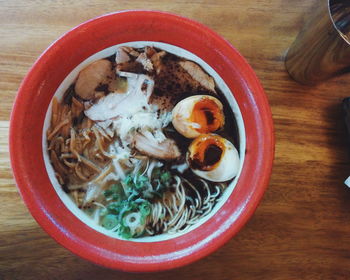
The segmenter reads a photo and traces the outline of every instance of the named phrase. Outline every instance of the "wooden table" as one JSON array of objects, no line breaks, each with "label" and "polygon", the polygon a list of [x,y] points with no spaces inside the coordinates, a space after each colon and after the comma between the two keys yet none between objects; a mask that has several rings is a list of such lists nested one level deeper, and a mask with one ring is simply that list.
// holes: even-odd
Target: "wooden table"
[{"label": "wooden table", "polygon": [[[349,151],[341,108],[342,99],[350,95],[350,73],[313,87],[302,86],[290,79],[284,69],[283,56],[317,0],[266,0],[204,1],[163,0],[143,1],[57,1],[43,0],[29,1],[1,0],[0,5],[0,222],[0,279],[201,279],[350,279],[350,191],[342,183],[350,173]],[[172,271],[153,274],[130,274],[104,269],[77,257],[51,239],[36,223],[24,205],[17,191],[11,172],[8,148],[8,132],[10,112],[19,85],[29,68],[42,51],[55,39],[76,25],[96,16],[116,10],[146,8],[174,12],[206,24],[230,41],[248,60],[260,79],[271,104],[276,134],[276,154],[270,186],[255,214],[242,231],[218,251],[206,258],[188,266]]]}]

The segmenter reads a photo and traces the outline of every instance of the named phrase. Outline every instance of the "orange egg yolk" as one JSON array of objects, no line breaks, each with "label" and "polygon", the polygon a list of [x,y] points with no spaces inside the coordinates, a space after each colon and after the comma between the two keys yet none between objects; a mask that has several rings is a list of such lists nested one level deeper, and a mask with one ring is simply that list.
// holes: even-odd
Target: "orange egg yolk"
[{"label": "orange egg yolk", "polygon": [[209,171],[214,169],[220,161],[223,154],[225,150],[225,146],[223,140],[220,136],[216,135],[201,135],[194,140],[191,145],[190,150],[190,155],[189,160],[190,166],[194,169],[198,169],[204,171]]},{"label": "orange egg yolk", "polygon": [[215,101],[209,98],[201,98],[194,106],[190,118],[190,122],[196,123],[201,126],[195,129],[200,133],[206,133],[213,132],[217,130],[223,126],[224,122],[224,117],[223,113],[221,109]]}]

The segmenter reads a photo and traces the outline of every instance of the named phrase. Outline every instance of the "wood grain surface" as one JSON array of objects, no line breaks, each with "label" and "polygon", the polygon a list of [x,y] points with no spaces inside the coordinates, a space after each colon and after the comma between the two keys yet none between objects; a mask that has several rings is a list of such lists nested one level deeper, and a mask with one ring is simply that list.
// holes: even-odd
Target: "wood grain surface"
[{"label": "wood grain surface", "polygon": [[[178,0],[94,1],[72,0],[62,1],[36,0],[24,1],[0,1],[0,228],[0,279],[175,279],[350,279],[350,191],[342,183],[350,173],[349,150],[341,109],[341,100],[350,95],[350,73],[312,87],[299,85],[288,77],[284,67],[284,54],[310,13],[310,7],[319,1],[313,0],[215,0]],[[11,171],[8,147],[8,129],[11,109],[19,84],[35,60],[54,40],[73,27],[95,16],[123,9],[137,9],[142,8],[174,12],[196,20],[215,30],[233,44],[246,58],[257,74],[266,92],[272,109],[276,138],[276,155],[270,185],[260,205],[252,218],[238,235],[213,254],[193,264],[172,271],[148,274],[132,274],[109,270],[90,263],[77,257],[59,245],[39,227],[24,205],[17,191]]]}]

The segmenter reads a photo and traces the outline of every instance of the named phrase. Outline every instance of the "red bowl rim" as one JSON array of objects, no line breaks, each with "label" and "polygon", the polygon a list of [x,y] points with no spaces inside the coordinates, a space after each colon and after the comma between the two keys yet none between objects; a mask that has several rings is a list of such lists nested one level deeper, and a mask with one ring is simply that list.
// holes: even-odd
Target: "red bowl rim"
[{"label": "red bowl rim", "polygon": [[[259,81],[251,67],[232,45],[216,33],[200,23],[174,14],[156,11],[142,10],[129,10],[109,14],[98,17],[81,24],[69,31],[53,43],[35,62],[22,82],[17,94],[11,115],[9,140],[11,164],[16,183],[19,191],[30,212],[43,229],[59,243],[77,255],[100,265],[121,270],[139,272],[167,270],[188,264],[208,255],[218,249],[238,232],[253,214],[261,199],[268,185],[272,169],[274,154],[275,143],[272,117],[267,98]],[[198,40],[207,40],[217,45],[211,50],[233,69],[237,76],[235,82],[242,85],[232,85],[221,75],[230,88],[236,86],[242,89],[246,96],[240,97],[242,102],[238,104],[241,110],[251,112],[252,116],[243,116],[246,127],[246,134],[250,142],[256,141],[247,152],[246,158],[242,172],[237,184],[242,185],[242,191],[245,183],[244,197],[240,197],[240,202],[231,201],[232,193],[225,205],[232,203],[236,207],[234,213],[215,214],[212,218],[227,219],[224,227],[220,225],[218,230],[206,238],[200,235],[200,231],[195,232],[189,240],[184,240],[182,236],[176,238],[175,244],[167,242],[158,245],[169,249],[164,251],[153,259],[147,253],[153,247],[140,245],[141,249],[136,248],[130,251],[144,252],[143,257],[120,255],[115,251],[109,251],[97,242],[92,245],[66,224],[61,221],[72,223],[76,222],[75,217],[63,218],[50,213],[54,208],[50,209],[43,199],[46,194],[39,194],[32,183],[36,180],[42,180],[47,183],[45,175],[33,175],[34,168],[24,156],[36,153],[26,146],[34,133],[29,129],[40,131],[42,128],[26,127],[31,122],[27,116],[31,109],[27,109],[31,99],[41,97],[40,87],[46,87],[45,83],[40,81],[43,74],[43,69],[50,70],[50,66],[45,65],[55,55],[80,36],[87,37],[90,31],[95,29],[99,26],[115,21],[131,21],[136,19],[146,22],[156,20],[168,27],[179,26],[178,35],[186,29],[192,32],[198,33]],[[89,236],[95,236],[91,229],[82,226],[82,230],[87,232]],[[130,250],[130,244],[126,241],[124,251]],[[211,66],[220,74],[220,65]],[[109,244],[119,243],[100,237]],[[173,37],[167,37],[167,40],[158,40],[167,43]],[[34,89],[40,91],[36,95],[32,93]],[[241,182],[243,175],[246,182]],[[65,212],[70,210],[60,208]],[[198,240],[194,237],[198,233]],[[239,65],[239,69],[233,66]],[[188,251],[192,245],[192,251]],[[42,162],[37,165],[41,166]]]}]

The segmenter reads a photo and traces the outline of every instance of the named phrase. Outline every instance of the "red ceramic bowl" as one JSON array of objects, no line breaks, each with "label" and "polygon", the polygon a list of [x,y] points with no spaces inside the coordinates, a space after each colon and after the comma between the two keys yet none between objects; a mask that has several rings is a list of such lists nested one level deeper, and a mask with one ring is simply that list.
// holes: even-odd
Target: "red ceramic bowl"
[{"label": "red ceramic bowl", "polygon": [[[211,253],[225,243],[239,231],[251,216],[256,208],[268,184],[272,166],[274,151],[273,125],[269,105],[263,90],[254,72],[244,59],[228,42],[208,28],[194,21],[168,13],[149,11],[124,11],[103,16],[84,23],[65,34],[48,48],[35,63],[21,84],[12,112],[10,130],[10,145],[11,163],[18,188],[30,212],[37,221],[56,241],[76,254],[95,263],[111,268],[128,271],[156,271],[174,268],[193,262]],[[169,240],[145,243],[121,240],[109,237],[89,227],[72,214],[61,201],[51,184],[44,165],[42,146],[42,134],[45,115],[53,94],[66,76],[80,63],[93,54],[113,45],[131,41],[151,41],[164,42],[186,49],[204,60],[221,76],[233,93],[243,116],[246,138],[246,154],[240,177],[231,195],[221,208],[206,222],[189,233]]]}]

